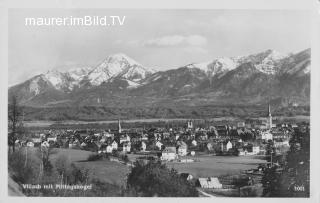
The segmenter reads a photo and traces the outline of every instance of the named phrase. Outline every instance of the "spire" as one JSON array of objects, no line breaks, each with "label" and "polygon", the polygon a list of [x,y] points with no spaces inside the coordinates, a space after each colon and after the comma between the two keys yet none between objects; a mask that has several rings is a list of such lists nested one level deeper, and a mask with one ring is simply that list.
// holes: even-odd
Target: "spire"
[{"label": "spire", "polygon": [[268,128],[271,129],[272,127],[272,118],[270,104],[269,102],[268,107],[268,120],[267,118],[268,122]]},{"label": "spire", "polygon": [[118,132],[121,133],[122,131],[121,126],[120,119],[118,119]]},{"label": "spire", "polygon": [[271,114],[270,104],[270,102],[268,105],[268,115],[270,118]]}]

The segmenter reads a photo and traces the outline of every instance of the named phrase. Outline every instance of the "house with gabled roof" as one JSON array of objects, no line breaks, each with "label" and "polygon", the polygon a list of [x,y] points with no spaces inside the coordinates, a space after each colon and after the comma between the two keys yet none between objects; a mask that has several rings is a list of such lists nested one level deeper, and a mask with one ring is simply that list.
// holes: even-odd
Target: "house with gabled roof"
[{"label": "house with gabled roof", "polygon": [[146,143],[145,142],[141,142],[141,151],[146,151]]},{"label": "house with gabled roof", "polygon": [[176,147],[167,147],[162,151],[161,160],[166,161],[171,161],[175,159],[176,159],[177,156],[176,151]]},{"label": "house with gabled roof", "polygon": [[112,149],[113,150],[117,150],[118,148],[118,143],[114,140],[111,145]]},{"label": "house with gabled roof", "polygon": [[161,150],[163,145],[160,141],[157,141],[156,144],[155,144],[158,149]]},{"label": "house with gabled roof", "polygon": [[186,143],[182,141],[178,141],[177,144],[178,155],[181,156],[186,156],[187,154],[187,148],[188,148]]}]

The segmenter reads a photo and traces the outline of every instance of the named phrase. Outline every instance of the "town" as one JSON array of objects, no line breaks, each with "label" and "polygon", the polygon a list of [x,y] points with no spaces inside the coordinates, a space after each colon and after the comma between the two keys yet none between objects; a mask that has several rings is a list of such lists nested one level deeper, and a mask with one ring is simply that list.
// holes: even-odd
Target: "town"
[{"label": "town", "polygon": [[[285,154],[290,148],[290,140],[296,129],[303,131],[308,131],[310,125],[306,122],[295,123],[293,122],[275,122],[271,114],[270,104],[265,118],[240,120],[234,122],[214,124],[209,122],[206,126],[198,120],[188,120],[185,122],[180,122],[181,125],[167,125],[155,127],[136,127],[124,128],[125,123],[118,119],[116,127],[105,129],[40,129],[28,131],[29,134],[21,139],[16,140],[15,144],[17,148],[22,147],[37,148],[41,147],[52,148],[64,148],[72,150],[81,150],[93,152],[96,154],[91,156],[91,160],[106,159],[123,164],[132,168],[136,160],[148,162],[150,160],[158,160],[170,166],[182,169],[179,174],[198,187],[200,194],[206,196],[215,195],[230,196],[229,191],[236,193],[231,195],[237,196],[242,195],[238,192],[236,180],[242,179],[241,185],[244,189],[247,187],[261,187],[262,174],[265,169],[276,165],[280,166],[278,157]],[[239,172],[227,173],[224,171],[211,175],[211,173],[198,173],[199,167],[189,171],[188,166],[193,163],[200,165],[205,163],[209,157],[221,157],[221,161],[232,157],[238,159],[239,163],[248,166],[239,168]],[[277,170],[281,172],[281,166]],[[210,165],[209,170],[213,170]]]}]

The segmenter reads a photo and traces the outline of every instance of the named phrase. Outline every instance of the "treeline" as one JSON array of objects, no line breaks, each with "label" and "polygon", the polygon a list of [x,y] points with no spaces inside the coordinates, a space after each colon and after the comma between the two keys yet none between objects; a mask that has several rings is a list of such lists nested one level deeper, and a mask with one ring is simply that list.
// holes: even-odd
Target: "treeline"
[{"label": "treeline", "polygon": [[[138,119],[161,118],[182,118],[203,119],[217,117],[265,117],[267,113],[267,109],[266,106],[257,105],[247,106],[235,106],[178,106],[156,107],[143,107],[131,108],[121,107],[115,108],[100,106],[65,107],[36,108],[34,107],[24,107],[25,120],[49,120],[53,121],[70,120],[92,121],[103,120],[128,119]],[[302,115],[309,116],[310,112],[310,106],[299,106],[297,107],[284,107],[272,109],[272,115],[277,116],[289,116]]]}]

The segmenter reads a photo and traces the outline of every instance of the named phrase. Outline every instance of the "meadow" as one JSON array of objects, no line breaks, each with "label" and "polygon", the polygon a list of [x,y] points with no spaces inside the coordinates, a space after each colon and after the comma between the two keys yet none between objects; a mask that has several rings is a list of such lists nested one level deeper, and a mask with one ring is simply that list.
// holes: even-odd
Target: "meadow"
[{"label": "meadow", "polygon": [[186,163],[169,162],[167,165],[174,168],[181,173],[188,173],[192,174],[194,178],[205,177],[214,177],[224,175],[239,174],[241,171],[256,168],[259,164],[266,163],[266,161],[252,156],[223,156],[203,155],[199,155],[201,156],[189,157],[187,159],[196,159],[196,162]]},{"label": "meadow", "polygon": [[[126,176],[129,172],[129,167],[120,163],[110,161],[105,159],[101,160],[93,161],[86,161],[90,154],[96,154],[89,151],[70,149],[54,148],[52,150],[52,155],[50,156],[50,160],[53,165],[59,157],[65,157],[69,163],[73,163],[80,168],[89,169],[91,178],[96,179],[100,181],[118,185],[123,185]],[[30,158],[35,156],[36,158],[37,148],[28,148],[28,153]]]}]

